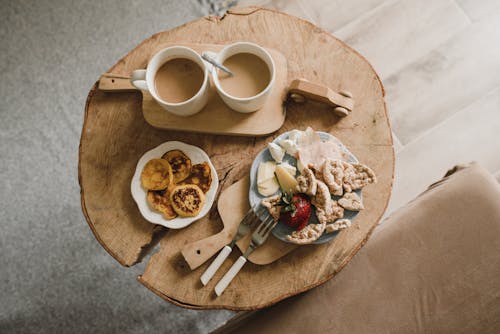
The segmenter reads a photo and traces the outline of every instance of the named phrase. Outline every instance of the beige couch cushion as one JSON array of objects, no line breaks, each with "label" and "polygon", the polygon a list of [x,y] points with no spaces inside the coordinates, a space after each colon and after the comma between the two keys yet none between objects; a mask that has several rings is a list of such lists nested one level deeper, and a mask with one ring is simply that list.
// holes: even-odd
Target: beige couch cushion
[{"label": "beige couch cushion", "polygon": [[433,185],[424,193],[389,217],[377,228],[369,241],[345,268],[333,279],[321,286],[306,293],[286,300],[268,309],[259,312],[247,321],[239,324],[238,333],[453,333],[500,333],[500,185],[487,171],[474,164],[458,171]]}]

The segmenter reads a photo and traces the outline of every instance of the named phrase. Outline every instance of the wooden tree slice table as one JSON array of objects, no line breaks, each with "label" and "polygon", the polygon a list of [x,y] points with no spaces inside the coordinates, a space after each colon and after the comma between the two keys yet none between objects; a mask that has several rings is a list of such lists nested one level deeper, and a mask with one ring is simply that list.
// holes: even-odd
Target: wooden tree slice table
[{"label": "wooden tree slice table", "polygon": [[[357,102],[350,116],[340,119],[326,106],[311,102],[303,104],[288,103],[285,123],[281,129],[267,137],[241,137],[201,134],[155,129],[145,121],[141,111],[141,94],[137,92],[106,93],[97,89],[97,83],[90,91],[87,100],[79,154],[79,175],[82,208],[88,224],[101,245],[123,266],[132,266],[143,259],[159,241],[159,250],[150,257],[144,273],[138,280],[164,299],[184,307],[200,309],[224,308],[238,310],[251,310],[268,306],[285,298],[310,289],[328,280],[342,269],[367,240],[384,212],[390,196],[394,170],[394,156],[391,131],[384,100],[384,91],[381,81],[371,66],[361,55],[328,33],[306,21],[267,9],[250,7],[231,10],[223,17],[205,17],[172,30],[159,33],[147,39],[115,64],[108,72],[129,77],[133,70],[145,67],[152,53],[158,45],[179,42],[225,44],[242,40],[249,41],[280,51],[288,60],[288,79],[303,78],[326,85],[336,91],[349,90]],[[359,214],[351,227],[327,244],[300,247],[272,264],[260,266],[248,263],[220,298],[214,296],[213,287],[240,254],[235,250],[210,283],[202,288],[199,278],[210,261],[192,272],[179,253],[183,245],[216,233],[223,227],[215,205],[208,216],[181,230],[170,230],[148,223],[140,214],[130,192],[130,183],[137,162],[144,152],[166,141],[177,140],[201,147],[208,153],[218,172],[221,191],[248,175],[252,160],[265,145],[279,134],[296,128],[304,129],[308,126],[320,131],[330,132],[342,140],[362,162],[372,167],[378,176],[379,182],[364,189],[363,198],[366,209]]]}]

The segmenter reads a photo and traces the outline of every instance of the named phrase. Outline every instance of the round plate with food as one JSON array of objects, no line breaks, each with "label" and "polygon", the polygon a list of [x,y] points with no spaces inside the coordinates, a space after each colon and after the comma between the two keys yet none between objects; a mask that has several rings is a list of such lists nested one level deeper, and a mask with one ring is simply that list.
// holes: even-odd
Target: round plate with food
[{"label": "round plate with food", "polygon": [[143,217],[150,222],[174,229],[179,229],[185,227],[206,215],[213,204],[219,183],[217,173],[207,154],[198,147],[177,141],[170,141],[162,144],[144,154],[138,161],[134,175],[131,182],[131,193]]},{"label": "round plate with food", "polygon": [[370,183],[376,182],[376,177],[368,167],[359,163],[357,158],[333,135],[323,132],[317,132],[309,128],[304,131],[294,130],[282,134],[257,155],[251,166],[250,179],[249,200],[252,207],[258,203],[267,207],[269,211],[279,222],[272,232],[275,237],[283,241],[298,244],[319,244],[331,241],[338,234],[337,232],[350,226],[352,221],[363,207],[361,193],[361,188]]}]

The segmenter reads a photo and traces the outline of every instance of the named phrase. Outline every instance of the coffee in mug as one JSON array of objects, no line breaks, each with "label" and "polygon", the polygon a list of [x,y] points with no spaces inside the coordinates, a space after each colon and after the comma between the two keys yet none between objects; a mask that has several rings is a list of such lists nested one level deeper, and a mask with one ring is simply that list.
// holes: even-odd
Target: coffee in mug
[{"label": "coffee in mug", "polygon": [[194,96],[199,91],[203,84],[204,80],[204,71],[198,64],[191,60],[186,58],[176,58],[169,60],[158,69],[155,76],[155,89],[159,97],[164,101],[171,103],[180,103],[188,100]]},{"label": "coffee in mug", "polygon": [[233,72],[234,76],[229,76],[218,70],[211,70],[212,80],[219,95],[226,105],[236,111],[244,113],[251,113],[261,108],[269,97],[273,89],[276,74],[274,61],[268,51],[259,45],[249,42],[238,42],[225,46],[219,53],[206,52],[206,54],[218,62],[226,66]]},{"label": "coffee in mug", "polygon": [[225,92],[230,95],[239,98],[248,98],[257,95],[267,87],[271,79],[271,75],[267,64],[259,57],[250,53],[238,53],[229,57],[224,61],[223,65],[233,72],[232,76],[219,70],[219,81],[220,85]]},{"label": "coffee in mug", "polygon": [[209,68],[198,53],[188,47],[180,46],[172,46],[159,51],[150,60],[145,70],[141,69],[132,72],[131,83],[140,90],[148,92],[159,105],[167,111],[180,116],[189,116],[197,113],[206,105],[209,95]]}]

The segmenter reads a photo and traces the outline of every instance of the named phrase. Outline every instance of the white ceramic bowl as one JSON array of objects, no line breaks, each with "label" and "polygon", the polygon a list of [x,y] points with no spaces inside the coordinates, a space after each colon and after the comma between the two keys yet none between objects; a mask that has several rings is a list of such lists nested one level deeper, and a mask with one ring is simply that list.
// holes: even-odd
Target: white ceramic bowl
[{"label": "white ceramic bowl", "polygon": [[[137,164],[136,169],[131,182],[131,193],[143,217],[151,223],[161,225],[173,229],[178,229],[183,228],[200,219],[208,213],[213,204],[219,183],[216,170],[206,153],[198,147],[177,141],[170,141],[162,144],[144,154],[139,160]],[[170,220],[165,219],[162,214],[152,209],[146,201],[147,191],[141,186],[141,174],[144,167],[147,162],[152,159],[159,158],[166,152],[175,149],[183,151],[191,160],[193,164],[201,163],[207,161],[211,170],[212,182],[209,191],[205,194],[206,200],[201,212],[195,217],[178,217]]]}]

